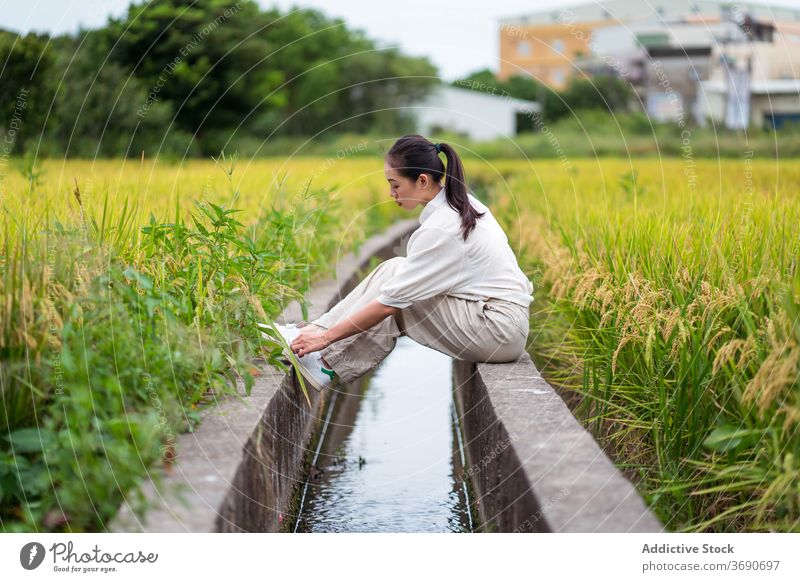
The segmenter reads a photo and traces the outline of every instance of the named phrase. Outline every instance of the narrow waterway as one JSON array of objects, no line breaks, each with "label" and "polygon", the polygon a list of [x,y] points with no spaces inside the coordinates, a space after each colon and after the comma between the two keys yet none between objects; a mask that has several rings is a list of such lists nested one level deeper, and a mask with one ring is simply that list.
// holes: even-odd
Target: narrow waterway
[{"label": "narrow waterway", "polygon": [[320,440],[313,452],[313,463],[302,490],[299,517],[293,526],[296,532],[468,532],[477,529],[469,491],[463,471],[463,445],[453,398],[452,359],[444,354],[420,345],[406,337],[400,337],[394,350],[374,371],[352,384],[335,386],[320,428]]}]

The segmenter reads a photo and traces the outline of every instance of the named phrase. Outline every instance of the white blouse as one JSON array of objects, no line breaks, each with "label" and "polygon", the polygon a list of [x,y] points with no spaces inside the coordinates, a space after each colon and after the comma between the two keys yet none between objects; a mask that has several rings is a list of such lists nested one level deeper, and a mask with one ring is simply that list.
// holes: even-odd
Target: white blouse
[{"label": "white blouse", "polygon": [[444,186],[433,199],[427,203],[419,217],[420,226],[409,238],[406,259],[392,278],[381,286],[378,301],[389,306],[405,308],[416,302],[441,294],[472,300],[495,298],[507,300],[527,307],[533,302],[533,284],[521,270],[504,231],[486,206],[468,192],[468,197],[473,206],[486,214],[477,220],[475,227],[464,242],[461,230],[461,216],[447,204]]}]

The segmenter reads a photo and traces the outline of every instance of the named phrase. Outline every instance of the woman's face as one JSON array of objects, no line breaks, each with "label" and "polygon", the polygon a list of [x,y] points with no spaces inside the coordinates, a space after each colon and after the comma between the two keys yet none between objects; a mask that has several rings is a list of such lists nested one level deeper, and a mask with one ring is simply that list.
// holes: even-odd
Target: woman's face
[{"label": "woman's face", "polygon": [[384,168],[385,176],[390,187],[390,195],[400,207],[407,210],[411,210],[428,199],[425,194],[431,189],[433,183],[429,174],[422,173],[415,181],[401,175],[385,161]]}]

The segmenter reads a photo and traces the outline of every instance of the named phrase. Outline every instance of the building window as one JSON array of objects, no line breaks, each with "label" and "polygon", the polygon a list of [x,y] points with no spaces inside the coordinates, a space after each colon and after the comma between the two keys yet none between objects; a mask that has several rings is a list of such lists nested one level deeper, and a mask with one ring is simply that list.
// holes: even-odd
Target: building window
[{"label": "building window", "polygon": [[563,40],[559,39],[555,39],[553,42],[552,47],[555,52],[563,54],[565,46]]},{"label": "building window", "polygon": [[518,55],[524,57],[530,56],[531,51],[531,47],[529,41],[519,41],[516,46]]},{"label": "building window", "polygon": [[565,79],[565,75],[563,69],[557,68],[552,71],[551,76],[551,82],[555,85],[563,85]]}]

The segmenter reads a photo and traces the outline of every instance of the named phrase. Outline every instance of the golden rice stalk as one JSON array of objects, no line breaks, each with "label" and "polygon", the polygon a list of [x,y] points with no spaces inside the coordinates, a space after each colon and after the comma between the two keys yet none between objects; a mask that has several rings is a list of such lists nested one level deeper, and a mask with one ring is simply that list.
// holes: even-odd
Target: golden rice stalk
[{"label": "golden rice stalk", "polygon": [[763,415],[766,410],[776,399],[784,394],[798,379],[798,363],[800,363],[800,348],[789,339],[781,346],[771,351],[764,361],[756,374],[747,385],[743,394],[743,399],[746,403],[757,399],[759,413]]},{"label": "golden rice stalk", "polygon": [[623,347],[628,343],[632,341],[638,337],[631,335],[626,335],[621,338],[619,343],[617,347],[612,356],[612,373],[616,373],[617,363],[617,359]]},{"label": "golden rice stalk", "polygon": [[662,329],[662,339],[667,342],[675,326],[682,317],[680,307],[674,307],[664,315]]},{"label": "golden rice stalk", "polygon": [[735,365],[737,369],[741,370],[745,368],[752,357],[756,356],[755,343],[755,339],[751,336],[745,339],[738,338],[730,340],[723,345],[717,352],[712,365],[712,374],[717,374],[724,364],[736,358]]},{"label": "golden rice stalk", "polygon": [[670,358],[674,360],[678,358],[678,354],[680,350],[688,342],[690,333],[682,318],[677,323],[678,332],[670,350]]},{"label": "golden rice stalk", "polygon": [[782,426],[782,431],[788,435],[792,433],[800,422],[800,408],[786,404],[780,408],[779,413],[784,415],[784,422]]},{"label": "golden rice stalk", "polygon": [[709,357],[714,350],[718,339],[728,333],[734,331],[728,326],[724,326],[718,330],[711,339],[707,341],[706,346],[706,355]]}]

